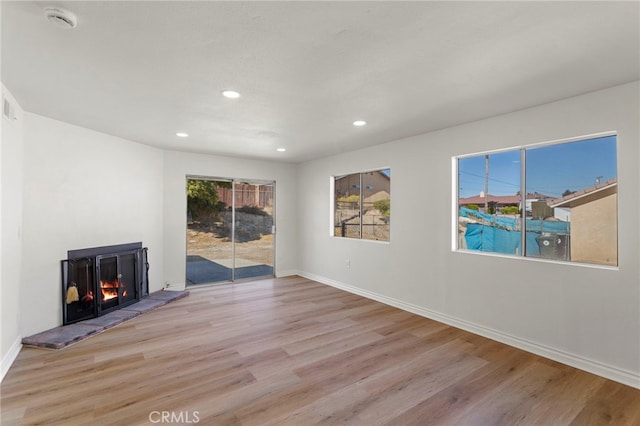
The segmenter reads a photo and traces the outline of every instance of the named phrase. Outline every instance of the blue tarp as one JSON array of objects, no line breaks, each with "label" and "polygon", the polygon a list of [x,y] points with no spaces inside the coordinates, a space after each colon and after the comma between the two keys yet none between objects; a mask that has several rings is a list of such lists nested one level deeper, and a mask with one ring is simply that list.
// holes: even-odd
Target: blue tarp
[{"label": "blue tarp", "polygon": [[[482,223],[468,223],[466,228],[465,239],[468,249],[507,254],[522,254],[521,239],[521,228],[519,218],[514,218],[487,214],[467,208],[460,207],[460,216],[477,220]],[[540,254],[540,249],[536,238],[544,233],[551,234],[570,234],[570,223],[559,221],[550,221],[527,219],[525,223],[526,231],[526,242],[527,254],[534,256]]]},{"label": "blue tarp", "polygon": [[[519,220],[514,218],[487,214],[474,210],[462,207],[460,209],[460,216],[468,218],[474,218],[485,222],[486,225],[493,225],[515,231],[519,231],[522,229],[518,225]],[[560,221],[550,221],[527,219],[525,223],[527,231],[535,232],[539,233],[543,232],[555,234],[569,234],[569,223]]]},{"label": "blue tarp", "polygon": [[[467,249],[506,254],[522,254],[521,239],[521,231],[511,231],[491,226],[479,224],[469,223],[466,228],[465,238]],[[535,238],[540,234],[534,232],[527,232],[526,236],[527,254],[535,256],[540,254],[539,246]]]}]

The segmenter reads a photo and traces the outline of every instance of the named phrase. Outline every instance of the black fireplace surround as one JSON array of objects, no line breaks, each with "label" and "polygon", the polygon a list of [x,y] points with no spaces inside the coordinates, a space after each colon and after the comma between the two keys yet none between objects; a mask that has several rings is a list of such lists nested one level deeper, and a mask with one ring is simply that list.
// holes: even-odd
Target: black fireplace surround
[{"label": "black fireplace surround", "polygon": [[61,261],[62,269],[62,289],[63,325],[97,317],[132,304],[148,295],[148,273],[147,248],[142,246],[141,242],[74,250],[68,251],[68,258]]}]

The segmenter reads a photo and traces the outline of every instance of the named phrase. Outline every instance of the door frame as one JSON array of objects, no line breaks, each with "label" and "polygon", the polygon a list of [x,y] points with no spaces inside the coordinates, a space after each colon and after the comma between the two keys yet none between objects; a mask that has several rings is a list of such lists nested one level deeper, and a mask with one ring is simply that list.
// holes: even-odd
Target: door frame
[{"label": "door frame", "polygon": [[[230,182],[232,187],[232,222],[231,233],[232,257],[231,280],[207,282],[208,283],[194,284],[194,286],[202,286],[251,281],[256,279],[271,278],[276,277],[276,247],[277,231],[276,220],[277,216],[276,205],[276,180],[255,179],[247,178],[239,178],[217,177],[201,175],[195,175],[187,174],[185,177],[185,212],[184,216],[185,220],[185,273],[185,288],[187,285],[187,265],[186,261],[188,254],[188,238],[187,234],[188,228],[188,212],[186,200],[187,196],[187,186],[189,180],[201,180],[225,182]],[[273,201],[272,212],[273,222],[271,236],[272,234],[272,247],[271,251],[272,275],[268,275],[236,279],[236,207],[235,185],[238,183],[244,183],[252,185],[271,185],[273,193]]]}]

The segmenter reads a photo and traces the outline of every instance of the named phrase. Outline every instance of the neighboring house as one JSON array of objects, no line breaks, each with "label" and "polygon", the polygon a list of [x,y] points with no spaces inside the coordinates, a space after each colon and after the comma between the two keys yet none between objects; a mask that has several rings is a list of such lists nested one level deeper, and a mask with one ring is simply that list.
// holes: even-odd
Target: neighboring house
[{"label": "neighboring house", "polygon": [[[363,202],[365,205],[380,200],[390,198],[390,177],[382,171],[373,171],[375,172],[362,173],[363,179],[362,185],[363,187]],[[335,190],[336,198],[345,197],[352,195],[358,195],[360,190],[360,173],[348,175],[341,178],[336,179],[335,184]]]},{"label": "neighboring house", "polygon": [[571,222],[571,208],[569,207],[557,207],[552,209],[553,211],[553,217],[560,221],[567,222]]},{"label": "neighboring house", "polygon": [[[491,206],[492,204],[498,210],[503,207],[512,206],[520,206],[521,200],[520,194],[499,196],[489,194],[485,197],[485,195],[482,191],[479,195],[465,198],[459,198],[459,207],[467,207],[470,205],[476,205],[484,212],[485,199],[487,204]],[[546,200],[553,198],[543,194],[535,193],[528,193],[526,199],[526,211],[531,211],[533,201]]]},{"label": "neighboring house", "polygon": [[459,199],[459,207],[467,207],[470,205],[477,205],[481,211],[487,213],[484,211],[485,201],[489,206],[493,206],[498,210],[503,207],[510,206],[520,206],[520,196],[516,195],[498,196],[489,194],[485,195],[482,191],[479,195]]},{"label": "neighboring house", "polygon": [[607,181],[549,202],[549,206],[555,210],[560,209],[570,209],[571,227],[571,260],[577,262],[584,262],[617,265],[618,261],[617,248],[617,180],[611,179]]}]

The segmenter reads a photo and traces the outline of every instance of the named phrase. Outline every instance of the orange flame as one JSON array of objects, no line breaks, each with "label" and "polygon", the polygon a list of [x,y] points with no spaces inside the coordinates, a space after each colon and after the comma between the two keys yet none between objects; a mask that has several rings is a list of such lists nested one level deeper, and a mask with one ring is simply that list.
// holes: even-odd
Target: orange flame
[{"label": "orange flame", "polygon": [[112,282],[108,282],[102,281],[100,282],[102,297],[102,301],[107,301],[118,297],[118,289],[123,288],[122,296],[127,296],[126,288],[125,290],[124,285],[118,282],[120,281],[116,280]]}]

